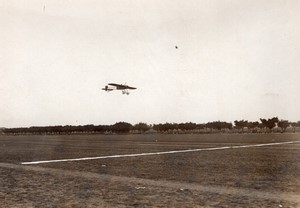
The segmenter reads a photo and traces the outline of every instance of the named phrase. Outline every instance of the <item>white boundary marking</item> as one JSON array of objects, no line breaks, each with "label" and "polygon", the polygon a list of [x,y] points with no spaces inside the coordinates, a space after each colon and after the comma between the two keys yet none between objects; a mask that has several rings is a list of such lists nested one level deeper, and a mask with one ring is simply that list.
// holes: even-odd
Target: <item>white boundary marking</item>
[{"label": "white boundary marking", "polygon": [[193,149],[183,150],[166,151],[162,152],[144,153],[129,154],[117,155],[104,156],[92,157],[77,158],[71,159],[64,159],[50,160],[40,161],[26,162],[22,162],[19,164],[26,165],[37,164],[50,163],[67,162],[76,161],[93,160],[102,159],[113,158],[134,157],[141,156],[160,155],[167,154],[184,153],[188,152],[207,151],[221,150],[230,149],[246,148],[253,147],[272,146],[275,145],[288,144],[299,143],[300,141],[291,141],[287,142],[268,143],[260,144],[245,145],[235,146],[216,147],[206,148]]}]

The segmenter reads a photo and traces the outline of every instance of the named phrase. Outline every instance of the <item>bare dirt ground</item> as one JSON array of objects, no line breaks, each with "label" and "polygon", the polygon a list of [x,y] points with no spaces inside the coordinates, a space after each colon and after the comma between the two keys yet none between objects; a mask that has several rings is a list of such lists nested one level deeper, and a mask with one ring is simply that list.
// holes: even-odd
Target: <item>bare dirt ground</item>
[{"label": "bare dirt ground", "polygon": [[21,165],[20,162],[85,157],[179,150],[213,147],[231,146],[292,141],[300,141],[300,134],[262,134],[232,135],[217,134],[213,135],[122,135],[107,136],[99,135],[69,136],[0,136],[0,188],[0,195],[1,207],[300,207],[300,143],[286,144],[271,146],[255,147],[159,155],[79,161],[73,162],[47,163],[36,165]]}]

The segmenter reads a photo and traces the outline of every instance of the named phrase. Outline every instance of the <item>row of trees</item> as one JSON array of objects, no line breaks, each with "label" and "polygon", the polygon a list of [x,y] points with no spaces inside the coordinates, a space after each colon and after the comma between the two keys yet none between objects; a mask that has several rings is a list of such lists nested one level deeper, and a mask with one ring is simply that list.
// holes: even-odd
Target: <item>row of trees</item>
[{"label": "row of trees", "polygon": [[240,129],[249,128],[247,129],[262,128],[267,128],[270,130],[277,126],[278,128],[279,126],[282,130],[282,132],[285,132],[288,126],[297,127],[299,127],[300,125],[300,121],[296,122],[290,122],[287,120],[279,120],[278,117],[274,117],[269,119],[264,119],[260,118],[261,123],[257,122],[250,122],[246,120],[234,121],[235,128]]},{"label": "row of trees", "polygon": [[88,125],[70,126],[72,125],[60,126],[54,126],[40,127],[18,128],[5,128],[2,133],[9,134],[15,134],[19,133],[24,134],[28,133],[29,134],[66,134],[87,133],[104,133],[109,132],[122,133],[126,133],[130,132],[130,130],[134,129],[132,125],[129,123],[123,122],[119,122],[113,125],[91,125],[93,124]]},{"label": "row of trees", "polygon": [[6,128],[2,130],[3,133],[8,134],[66,134],[89,133],[142,133],[147,131],[153,128],[153,131],[162,132],[183,131],[187,132],[197,130],[205,130],[205,132],[209,132],[213,130],[231,130],[233,129],[243,133],[245,129],[249,130],[250,129],[254,130],[257,129],[268,129],[269,133],[275,126],[280,127],[282,132],[286,131],[287,127],[300,127],[300,121],[296,122],[290,122],[287,120],[280,120],[276,117],[268,119],[260,119],[260,122],[257,121],[253,122],[245,120],[234,120],[234,126],[231,122],[218,121],[210,122],[203,124],[198,124],[190,122],[186,123],[173,123],[155,124],[149,125],[145,123],[140,123],[133,125],[129,123],[125,122],[119,122],[112,125],[93,125],[73,126],[69,125],[63,126],[32,127],[26,128]]},{"label": "row of trees", "polygon": [[213,122],[209,122],[205,124],[198,124],[190,122],[186,123],[179,123],[181,124],[174,123],[156,124],[153,125],[153,129],[157,131],[162,132],[172,130],[181,130],[186,131],[198,129],[203,129],[207,128],[220,130],[223,129],[232,129],[233,127],[232,123],[225,122],[221,121],[215,121]]}]

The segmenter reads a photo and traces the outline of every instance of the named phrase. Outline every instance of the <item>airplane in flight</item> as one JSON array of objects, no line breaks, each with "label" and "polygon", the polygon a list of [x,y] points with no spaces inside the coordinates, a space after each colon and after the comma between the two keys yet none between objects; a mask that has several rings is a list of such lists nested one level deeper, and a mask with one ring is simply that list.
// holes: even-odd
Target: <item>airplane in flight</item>
[{"label": "airplane in flight", "polygon": [[107,92],[115,90],[122,90],[122,94],[126,94],[129,95],[129,90],[133,90],[138,88],[127,86],[129,85],[118,84],[112,83],[108,83],[108,85],[107,85],[103,88],[101,89],[106,91],[107,91]]}]

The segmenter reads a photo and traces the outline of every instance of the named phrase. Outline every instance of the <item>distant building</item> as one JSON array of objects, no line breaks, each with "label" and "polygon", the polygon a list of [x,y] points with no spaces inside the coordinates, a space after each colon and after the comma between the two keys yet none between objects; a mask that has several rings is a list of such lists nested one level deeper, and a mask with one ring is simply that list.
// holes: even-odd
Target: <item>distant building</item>
[{"label": "distant building", "polygon": [[143,133],[147,134],[153,134],[157,133],[157,131],[151,128],[151,129],[148,130]]}]

